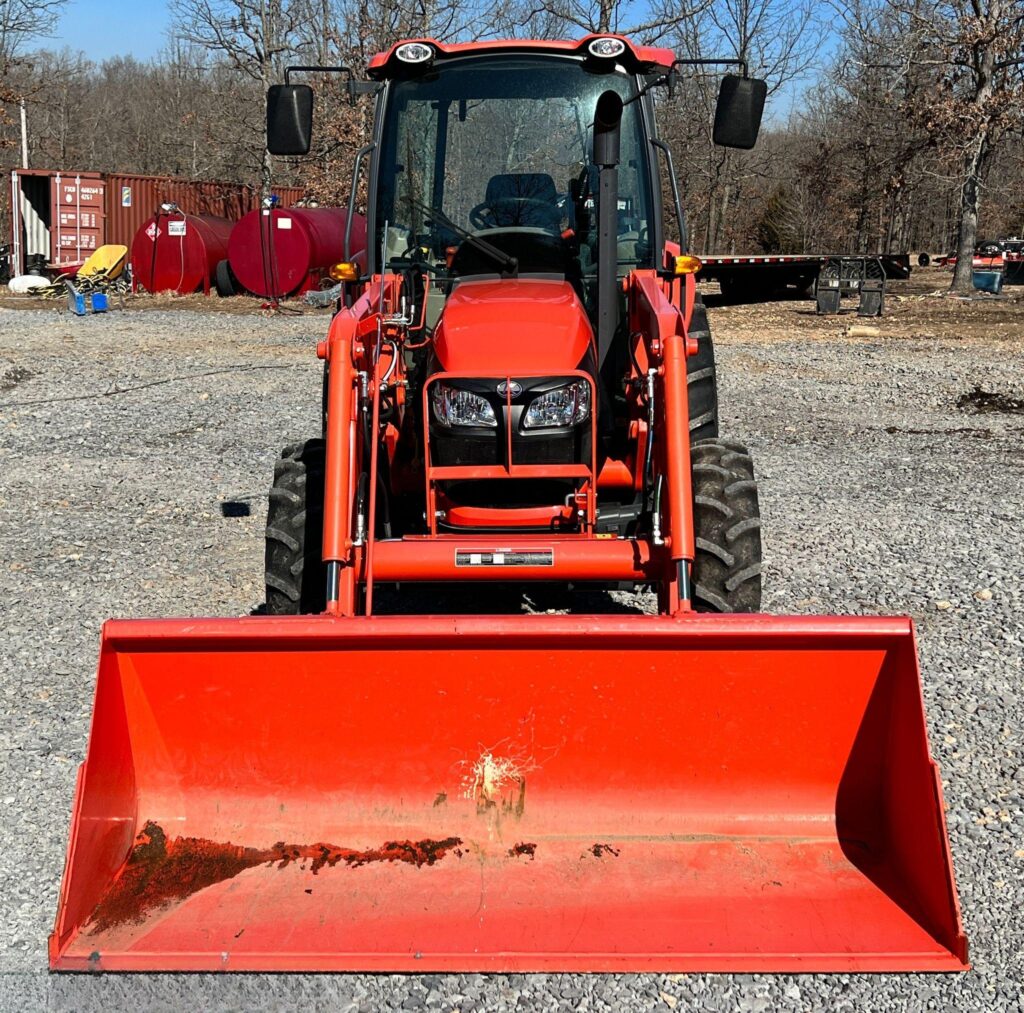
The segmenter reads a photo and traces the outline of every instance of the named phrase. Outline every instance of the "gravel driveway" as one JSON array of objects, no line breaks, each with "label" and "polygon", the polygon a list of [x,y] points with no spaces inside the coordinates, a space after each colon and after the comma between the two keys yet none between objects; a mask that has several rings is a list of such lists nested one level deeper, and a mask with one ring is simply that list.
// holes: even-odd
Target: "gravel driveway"
[{"label": "gravel driveway", "polygon": [[955,328],[914,330],[905,311],[877,337],[847,338],[841,323],[810,318],[795,304],[767,312],[753,306],[711,310],[720,364],[723,432],[749,441],[759,471],[766,546],[766,609],[777,612],[910,613],[918,623],[932,749],[942,766],[953,850],[975,970],[960,976],[560,975],[326,976],[48,975],[45,945],[55,909],[76,772],[87,738],[99,628],[107,616],[242,615],[261,603],[263,499],[277,448],[317,430],[320,379],[312,347],[327,325],[324,316],[223,315],[182,310],[125,311],[79,321],[50,312],[0,310],[0,611],[3,615],[0,792],[0,1009],[105,1009],[558,1009],[1019,1009],[1024,1003],[1024,872],[1022,635],[1024,631],[1024,414],[969,414],[956,401],[976,385],[1024,398],[1024,306],[1016,305],[992,336],[959,343]]}]

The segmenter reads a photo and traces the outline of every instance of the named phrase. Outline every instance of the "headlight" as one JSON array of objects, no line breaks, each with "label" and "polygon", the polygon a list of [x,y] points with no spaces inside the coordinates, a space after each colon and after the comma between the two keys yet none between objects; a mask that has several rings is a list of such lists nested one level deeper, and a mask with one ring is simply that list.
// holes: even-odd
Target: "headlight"
[{"label": "headlight", "polygon": [[398,47],[395,54],[400,61],[407,63],[423,63],[432,59],[434,53],[432,47],[422,43],[413,42],[406,43]]},{"label": "headlight", "polygon": [[593,39],[588,45],[588,51],[594,56],[600,58],[614,58],[619,56],[626,50],[626,45],[621,39],[609,37]]},{"label": "headlight", "polygon": [[523,421],[524,428],[563,427],[580,423],[589,418],[590,408],[590,384],[584,380],[577,380],[566,386],[546,393],[534,399],[528,408]]},{"label": "headlight", "polygon": [[457,426],[497,428],[497,422],[493,408],[486,399],[468,391],[460,390],[437,383],[430,389],[434,415],[438,423],[446,427]]}]

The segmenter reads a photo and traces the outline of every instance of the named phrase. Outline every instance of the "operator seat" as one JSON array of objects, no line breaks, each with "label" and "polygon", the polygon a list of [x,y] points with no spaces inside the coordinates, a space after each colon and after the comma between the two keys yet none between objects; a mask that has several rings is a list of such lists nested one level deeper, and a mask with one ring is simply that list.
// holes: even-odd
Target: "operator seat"
[{"label": "operator seat", "polygon": [[562,213],[557,204],[557,190],[554,180],[548,173],[509,173],[492,176],[486,185],[485,202],[494,221],[494,227],[538,227],[558,233],[562,217]]}]

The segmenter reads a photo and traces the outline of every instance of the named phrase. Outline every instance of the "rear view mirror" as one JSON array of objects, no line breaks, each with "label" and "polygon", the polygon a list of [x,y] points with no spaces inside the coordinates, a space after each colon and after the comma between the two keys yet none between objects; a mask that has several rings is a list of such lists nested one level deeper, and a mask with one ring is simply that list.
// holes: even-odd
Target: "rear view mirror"
[{"label": "rear view mirror", "polygon": [[305,155],[310,151],[313,119],[313,89],[307,85],[274,85],[267,90],[267,148],[271,154],[285,156]]},{"label": "rear view mirror", "polygon": [[753,148],[757,140],[767,93],[767,83],[762,80],[726,74],[722,80],[716,106],[713,140],[716,145],[746,150]]}]

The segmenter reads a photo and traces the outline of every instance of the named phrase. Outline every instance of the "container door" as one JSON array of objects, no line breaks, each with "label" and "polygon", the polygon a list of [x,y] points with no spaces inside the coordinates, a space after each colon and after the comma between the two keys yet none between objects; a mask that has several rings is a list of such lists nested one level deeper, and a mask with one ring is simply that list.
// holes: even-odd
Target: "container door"
[{"label": "container door", "polygon": [[105,242],[105,224],[104,205],[105,181],[93,176],[54,176],[51,234],[51,261],[58,265],[80,264]]}]

